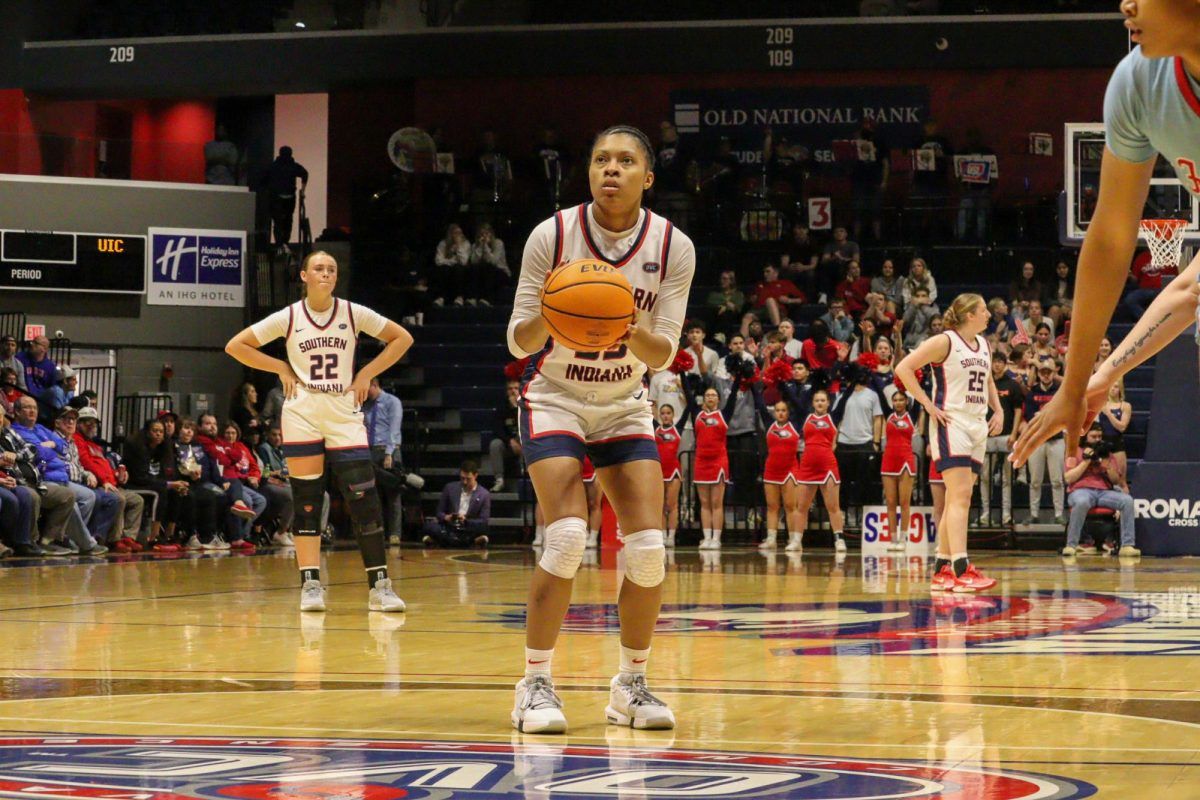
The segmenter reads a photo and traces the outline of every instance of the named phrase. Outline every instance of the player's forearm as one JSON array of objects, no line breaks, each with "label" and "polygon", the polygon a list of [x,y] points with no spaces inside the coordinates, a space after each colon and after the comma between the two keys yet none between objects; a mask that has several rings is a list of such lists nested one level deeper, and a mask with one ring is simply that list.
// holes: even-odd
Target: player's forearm
[{"label": "player's forearm", "polygon": [[549,333],[543,320],[540,315],[519,321],[512,329],[512,343],[522,352],[513,354],[521,357],[538,352],[545,346]]},{"label": "player's forearm", "polygon": [[1092,378],[1091,386],[1107,386],[1158,352],[1177,337],[1195,321],[1196,296],[1193,290],[1197,271],[1189,268],[1160,293],[1133,329],[1113,352]]},{"label": "player's forearm", "polygon": [[627,342],[631,352],[646,365],[655,369],[665,369],[670,363],[675,353],[676,347],[673,341],[665,335],[639,329]]},{"label": "player's forearm", "polygon": [[231,341],[225,346],[226,353],[245,366],[279,375],[282,370],[289,368],[286,362],[271,356],[247,344],[237,341]]}]

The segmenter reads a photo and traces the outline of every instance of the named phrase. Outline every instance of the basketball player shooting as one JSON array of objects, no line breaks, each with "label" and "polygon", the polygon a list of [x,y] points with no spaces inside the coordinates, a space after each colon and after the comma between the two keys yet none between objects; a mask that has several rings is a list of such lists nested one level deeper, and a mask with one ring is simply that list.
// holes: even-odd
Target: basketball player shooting
[{"label": "basketball player shooting", "polygon": [[[281,416],[283,445],[295,507],[295,551],[301,579],[301,612],[325,612],[325,594],[320,578],[320,512],[324,497],[326,456],[345,502],[360,548],[369,586],[368,607],[370,611],[403,612],[406,606],[396,594],[388,576],[381,501],[377,491],[361,407],[372,380],[398,361],[414,342],[411,335],[399,325],[366,307],[334,298],[338,264],[328,252],[314,251],[304,260],[300,272],[306,297],[239,332],[226,346],[227,353],[246,366],[276,374],[282,382],[285,400]],[[354,373],[356,343],[359,330],[387,344],[373,360]],[[286,341],[287,360],[279,360],[260,351],[261,346],[282,336]]]},{"label": "basketball player shooting", "polygon": [[1104,405],[1109,385],[1168,345],[1196,319],[1200,256],[1158,295],[1136,326],[1093,376],[1092,365],[1125,282],[1137,238],[1138,227],[1158,154],[1165,157],[1189,192],[1200,196],[1200,3],[1195,0],[1125,0],[1119,5],[1133,41],[1139,44],[1118,65],[1109,83],[1104,103],[1106,146],[1102,159],[1099,197],[1082,246],[1076,279],[1070,348],[1067,353],[1065,380],[1056,396],[1032,421],[1015,445],[1012,459],[1017,466],[1023,465],[1035,449],[1058,432],[1065,431],[1069,441],[1078,441],[1088,420]]},{"label": "basketball player shooting", "polygon": [[[617,125],[598,134],[591,149],[588,178],[593,201],[558,213],[537,226],[527,241],[508,334],[509,350],[517,357],[533,356],[522,381],[520,427],[523,455],[546,520],[545,547],[533,577],[528,603],[524,677],[517,685],[511,723],[524,733],[560,733],[568,726],[551,678],[552,656],[587,540],[587,502],[579,466],[589,454],[602,488],[614,508],[623,536],[624,579],[618,597],[620,624],[620,671],[611,681],[606,721],[641,729],[670,729],[676,724],[670,708],[647,689],[646,674],[652,638],[660,607],[665,555],[662,526],[663,484],[644,377],[647,366],[663,370],[673,363],[695,266],[693,242],[665,219],[642,208],[642,194],[653,185],[653,150],[645,134],[635,128]],[[633,322],[620,321],[612,346],[602,352],[575,350],[552,338],[543,314],[542,289],[555,267],[581,259],[595,260],[618,270],[630,283],[634,303]],[[597,303],[595,317],[604,319],[607,310]]]}]

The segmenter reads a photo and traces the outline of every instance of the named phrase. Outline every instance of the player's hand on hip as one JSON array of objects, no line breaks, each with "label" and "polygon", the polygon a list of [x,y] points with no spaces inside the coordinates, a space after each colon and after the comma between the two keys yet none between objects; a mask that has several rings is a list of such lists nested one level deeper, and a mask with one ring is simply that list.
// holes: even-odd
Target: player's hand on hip
[{"label": "player's hand on hip", "polygon": [[1023,466],[1035,450],[1052,437],[1061,432],[1076,442],[1081,437],[1087,410],[1085,398],[1073,399],[1061,390],[1033,419],[1018,439],[1010,459],[1016,467]]},{"label": "player's hand on hip", "polygon": [[285,366],[285,369],[278,373],[282,386],[284,398],[289,400],[295,399],[297,392],[297,387],[302,384],[290,366]]},{"label": "player's hand on hip", "polygon": [[945,411],[939,408],[931,402],[927,403],[924,407],[931,419],[935,420],[944,427],[949,427],[949,419]]},{"label": "player's hand on hip", "polygon": [[367,398],[370,382],[369,380],[365,380],[362,376],[356,376],[351,385],[350,390],[354,397],[356,407],[361,407]]}]

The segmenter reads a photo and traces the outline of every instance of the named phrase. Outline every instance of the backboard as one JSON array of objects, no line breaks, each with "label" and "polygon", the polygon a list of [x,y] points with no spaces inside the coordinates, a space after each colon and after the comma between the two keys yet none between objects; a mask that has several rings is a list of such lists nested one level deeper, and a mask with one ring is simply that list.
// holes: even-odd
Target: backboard
[{"label": "backboard", "polygon": [[[1104,127],[1102,123],[1066,123],[1064,139],[1064,168],[1065,206],[1059,224],[1061,245],[1077,247],[1081,246],[1094,210],[1099,187],[1100,167],[1105,145]],[[1152,178],[1150,192],[1141,218],[1181,218],[1189,221],[1185,238],[1185,247],[1200,244],[1200,202],[1185,189],[1168,163],[1160,155]]]}]

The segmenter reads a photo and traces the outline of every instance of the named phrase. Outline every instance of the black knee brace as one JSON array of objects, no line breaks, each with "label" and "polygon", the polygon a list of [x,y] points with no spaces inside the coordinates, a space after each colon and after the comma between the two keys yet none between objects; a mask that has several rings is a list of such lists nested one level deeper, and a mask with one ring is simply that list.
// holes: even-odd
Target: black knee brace
[{"label": "black knee brace", "polygon": [[303,478],[289,477],[295,507],[294,528],[294,536],[320,536],[320,519],[324,496],[324,478]]},{"label": "black knee brace", "polygon": [[375,482],[373,465],[369,459],[356,459],[332,463],[332,469],[347,506],[347,510],[357,534],[381,532],[383,528],[383,512]]}]

